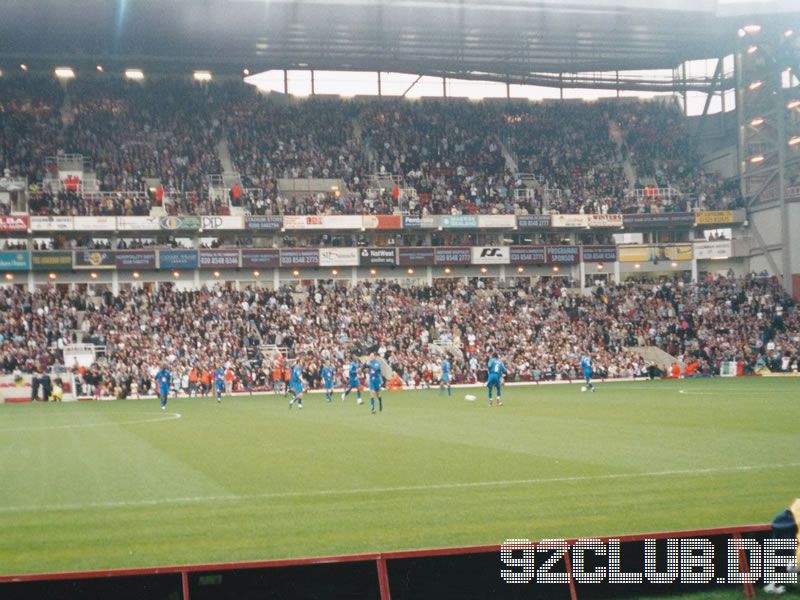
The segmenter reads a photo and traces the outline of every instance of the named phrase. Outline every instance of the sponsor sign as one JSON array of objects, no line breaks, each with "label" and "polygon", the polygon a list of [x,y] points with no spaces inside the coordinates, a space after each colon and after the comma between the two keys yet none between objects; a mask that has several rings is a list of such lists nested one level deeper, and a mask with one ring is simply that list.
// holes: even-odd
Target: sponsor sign
[{"label": "sponsor sign", "polygon": [[155,250],[121,250],[115,252],[114,256],[116,268],[120,270],[154,269],[156,264]]},{"label": "sponsor sign", "polygon": [[234,269],[239,267],[239,250],[201,250],[199,253],[199,269]]},{"label": "sponsor sign", "polygon": [[656,214],[642,213],[640,214],[627,214],[623,215],[623,223],[625,227],[633,226],[644,227],[654,227],[681,226],[690,227],[695,224],[695,215],[692,213],[658,213]]},{"label": "sponsor sign", "polygon": [[73,267],[76,269],[112,269],[116,266],[114,254],[111,250],[77,250],[74,252]]},{"label": "sponsor sign", "polygon": [[243,220],[241,216],[200,216],[200,228],[204,230],[241,230],[243,227]]},{"label": "sponsor sign", "polygon": [[27,232],[30,218],[26,215],[22,215],[20,216],[0,216],[0,231],[5,232]]},{"label": "sponsor sign", "polygon": [[510,264],[510,253],[509,246],[496,246],[492,247],[471,247],[471,264]]},{"label": "sponsor sign", "polygon": [[30,254],[26,251],[2,251],[0,254],[0,270],[9,271],[26,271],[30,269]]},{"label": "sponsor sign", "polygon": [[360,266],[393,266],[397,264],[395,248],[362,248],[359,250],[360,258]]},{"label": "sponsor sign", "polygon": [[546,260],[545,246],[510,246],[510,260],[511,264],[544,264]]},{"label": "sponsor sign", "polygon": [[313,249],[282,249],[280,251],[280,267],[301,267],[306,266],[315,267],[319,266],[319,250],[315,248]]},{"label": "sponsor sign", "polygon": [[582,249],[583,262],[595,262],[599,263],[606,262],[615,262],[617,259],[617,247],[612,245],[610,246],[583,246]]},{"label": "sponsor sign", "polygon": [[694,247],[694,258],[699,260],[706,259],[719,259],[728,258],[733,255],[732,248],[732,240],[719,240],[717,241],[711,241],[695,242]]},{"label": "sponsor sign", "polygon": [[265,248],[261,249],[244,249],[241,251],[242,265],[243,268],[255,268],[259,269],[270,268],[276,268],[280,266],[280,250],[272,248]]},{"label": "sponsor sign", "polygon": [[618,246],[618,260],[621,262],[657,262],[663,260],[677,261],[686,260],[691,260],[693,256],[692,244],[679,244],[675,245],[652,245]]},{"label": "sponsor sign", "polygon": [[557,228],[585,228],[589,226],[589,215],[581,214],[552,214],[551,219],[552,227]]},{"label": "sponsor sign", "polygon": [[438,227],[436,219],[434,216],[403,216],[403,228],[408,229],[432,229]]},{"label": "sponsor sign", "polygon": [[117,218],[112,216],[78,216],[73,217],[74,229],[77,231],[112,231],[116,230],[117,224]]},{"label": "sponsor sign", "polygon": [[57,271],[72,270],[73,262],[72,252],[68,251],[46,251],[44,252],[34,252],[31,256],[31,262],[32,270],[37,271]]},{"label": "sponsor sign", "polygon": [[624,223],[623,214],[589,214],[589,226],[593,228],[605,228],[603,227],[617,228],[622,227]]},{"label": "sponsor sign", "polygon": [[483,228],[493,228],[512,229],[517,226],[517,217],[514,215],[478,215],[477,219],[478,221],[478,227]]},{"label": "sponsor sign", "polygon": [[51,217],[45,216],[31,216],[30,221],[31,231],[70,231],[74,229],[73,217],[63,216],[55,216]]},{"label": "sponsor sign", "polygon": [[283,226],[283,216],[267,215],[260,215],[258,216],[244,216],[244,227],[249,230],[272,231],[280,230]]},{"label": "sponsor sign", "polygon": [[735,211],[731,210],[722,210],[720,211],[703,211],[696,213],[696,225],[702,225],[732,224],[737,221]]},{"label": "sponsor sign", "polygon": [[676,244],[672,245],[660,246],[665,259],[673,261],[685,261],[693,259],[693,248],[691,244]]},{"label": "sponsor sign", "polygon": [[156,231],[161,229],[159,217],[145,216],[121,216],[117,218],[117,229],[120,231]]},{"label": "sponsor sign", "polygon": [[198,254],[196,250],[161,250],[159,253],[159,269],[196,269],[198,266]]},{"label": "sponsor sign", "polygon": [[413,247],[409,248],[398,248],[398,264],[404,266],[421,266],[434,264],[434,249],[430,247]]},{"label": "sponsor sign", "polygon": [[463,228],[472,229],[478,228],[478,219],[476,215],[446,215],[440,217],[440,223],[442,228],[449,229],[459,229]]},{"label": "sponsor sign", "polygon": [[546,246],[546,258],[548,263],[555,264],[577,264],[579,261],[579,246]]},{"label": "sponsor sign", "polygon": [[188,215],[186,216],[175,216],[161,217],[159,220],[159,225],[162,230],[167,230],[174,231],[178,230],[187,231],[194,231],[199,230],[201,222],[200,216]]},{"label": "sponsor sign", "polygon": [[307,216],[283,216],[283,227],[288,230],[339,229],[344,229],[361,230],[363,223],[361,215],[333,215],[329,216],[309,215]]},{"label": "sponsor sign", "polygon": [[471,252],[469,247],[438,247],[434,249],[434,264],[439,265],[469,265],[471,261]]},{"label": "sponsor sign", "polygon": [[403,228],[403,218],[399,215],[363,215],[362,227],[365,229],[381,229],[398,230]]},{"label": "sponsor sign", "polygon": [[319,266],[357,266],[359,263],[359,257],[358,248],[319,248]]},{"label": "sponsor sign", "polygon": [[517,224],[519,229],[549,229],[551,226],[551,215],[519,215],[517,218]]}]

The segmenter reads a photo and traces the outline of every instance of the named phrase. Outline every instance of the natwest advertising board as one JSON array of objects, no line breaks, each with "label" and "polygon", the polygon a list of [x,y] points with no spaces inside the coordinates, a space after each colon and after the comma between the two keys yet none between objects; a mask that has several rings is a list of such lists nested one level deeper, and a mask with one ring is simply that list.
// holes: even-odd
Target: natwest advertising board
[{"label": "natwest advertising board", "polygon": [[362,248],[359,250],[360,256],[360,266],[393,266],[397,264],[396,253],[396,248]]}]

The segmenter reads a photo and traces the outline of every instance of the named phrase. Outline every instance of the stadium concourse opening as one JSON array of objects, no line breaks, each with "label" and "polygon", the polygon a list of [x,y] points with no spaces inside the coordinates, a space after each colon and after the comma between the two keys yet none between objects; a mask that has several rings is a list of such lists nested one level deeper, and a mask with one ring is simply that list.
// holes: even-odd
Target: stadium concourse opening
[{"label": "stadium concourse opening", "polygon": [[[800,357],[800,16],[792,2],[582,0],[409,2],[354,0],[178,2],[82,0],[80,12],[54,0],[6,5],[0,25],[0,466],[0,594],[3,598],[74,597],[498,598],[643,596],[694,591],[752,596],[757,584],[774,593],[795,564],[790,552],[771,554],[765,520],[796,492],[794,412]],[[573,541],[545,557],[546,538],[665,531],[598,541],[594,574],[610,578],[592,585]],[[658,568],[648,562],[646,539],[658,540]],[[635,578],[640,573],[666,582],[658,589]],[[557,586],[535,579],[550,566]]]}]

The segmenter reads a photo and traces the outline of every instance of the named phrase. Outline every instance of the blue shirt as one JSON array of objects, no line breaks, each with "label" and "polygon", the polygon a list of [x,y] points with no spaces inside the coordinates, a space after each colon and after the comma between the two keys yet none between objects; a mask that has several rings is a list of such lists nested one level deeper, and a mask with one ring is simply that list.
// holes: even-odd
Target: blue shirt
[{"label": "blue shirt", "polygon": [[587,356],[583,356],[580,360],[580,365],[584,371],[591,371],[592,369],[592,361],[591,357]]},{"label": "blue shirt", "polygon": [[334,368],[327,366],[322,369],[321,375],[326,387],[332,387],[333,383],[334,373]]},{"label": "blue shirt", "polygon": [[382,384],[381,366],[380,362],[376,359],[369,362],[368,365],[370,382],[374,384]]},{"label": "blue shirt", "polygon": [[506,369],[503,363],[500,359],[492,357],[488,363],[488,377],[491,379],[498,379],[506,373]]},{"label": "blue shirt", "polygon": [[356,361],[352,361],[349,368],[349,378],[351,382],[358,382],[358,375],[359,365]]},{"label": "blue shirt", "polygon": [[298,386],[302,384],[301,377],[302,379],[302,367],[298,364],[292,368],[290,380],[290,385],[294,387]]},{"label": "blue shirt", "polygon": [[217,368],[215,371],[215,382],[216,386],[220,389],[224,388],[224,383],[225,383],[224,379],[225,371],[223,368]]},{"label": "blue shirt", "polygon": [[443,360],[441,364],[442,375],[445,376],[449,376],[451,368],[451,363],[447,360]]},{"label": "blue shirt", "polygon": [[161,369],[156,374],[155,378],[160,389],[165,391],[169,390],[172,380],[171,372],[167,369]]}]

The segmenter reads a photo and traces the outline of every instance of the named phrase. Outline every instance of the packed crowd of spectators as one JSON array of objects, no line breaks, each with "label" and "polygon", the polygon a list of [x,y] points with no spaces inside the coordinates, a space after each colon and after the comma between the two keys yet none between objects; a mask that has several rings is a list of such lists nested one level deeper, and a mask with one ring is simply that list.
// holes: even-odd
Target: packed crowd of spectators
[{"label": "packed crowd of spectators", "polygon": [[54,193],[42,190],[29,195],[29,211],[31,215],[46,216],[146,216],[150,214],[152,203],[146,194],[136,194],[121,192],[99,193],[83,193],[64,191]]},{"label": "packed crowd of spectators", "polygon": [[[113,194],[43,193],[34,198],[31,210],[38,214],[68,215],[143,214],[162,204],[167,214],[225,214],[231,204],[254,214],[300,214],[389,213],[400,210],[414,214],[663,212],[738,207],[736,188],[703,171],[680,109],[670,102],[574,103],[471,102],[459,99],[410,101],[394,99],[294,99],[265,97],[246,84],[199,85],[180,81],[152,80],[129,82],[111,79],[77,80],[68,84],[67,95],[53,82],[15,78],[0,85],[0,167],[10,177],[22,176],[38,184],[53,166],[45,157],[80,153],[91,161],[99,190]],[[210,193],[208,176],[223,173],[217,144],[225,139],[232,164],[242,183],[232,197]],[[309,178],[338,179],[337,188],[313,194],[280,186],[280,180]],[[642,195],[633,192],[646,186],[678,190],[668,195]],[[148,197],[123,192],[152,192]]]},{"label": "packed crowd of spectators", "polygon": [[[522,106],[516,106],[504,114],[503,133],[518,157],[519,171],[535,175],[543,187],[561,190],[559,196],[550,198],[542,204],[542,209],[563,213],[600,212],[602,204],[611,205],[620,204],[625,197],[628,184],[622,166],[622,158],[609,131],[610,118],[605,107],[580,104],[547,104],[532,110]],[[609,212],[621,212],[613,209]]]},{"label": "packed crowd of spectators", "polygon": [[639,180],[648,180],[659,188],[671,188],[679,190],[685,197],[685,209],[712,210],[736,208],[743,205],[735,182],[725,183],[714,173],[706,172],[699,166],[701,162],[699,153],[692,143],[693,138],[687,128],[687,122],[678,105],[672,102],[657,102],[653,103],[627,103],[615,111],[614,117],[619,123],[625,139],[622,156],[630,159],[635,166]]},{"label": "packed crowd of spectators", "polygon": [[16,78],[0,77],[0,174],[7,178],[24,178],[31,182],[42,180],[45,175],[46,157],[55,154],[58,148],[58,142],[63,125],[60,110],[63,100],[63,89],[51,78]]},{"label": "packed crowd of spectators", "polygon": [[[62,351],[68,341],[96,344],[102,353],[90,372],[104,396],[118,388],[143,394],[150,388],[153,371],[165,360],[179,377],[193,368],[205,371],[223,366],[237,372],[240,386],[268,385],[282,356],[264,347],[280,347],[290,359],[311,354],[315,365],[332,364],[340,376],[351,357],[377,352],[409,387],[430,382],[444,353],[451,355],[458,381],[475,381],[494,350],[506,359],[513,380],[575,379],[580,355],[592,354],[596,370],[601,377],[630,377],[644,374],[648,366],[632,346],[657,346],[686,364],[693,363],[697,374],[717,374],[722,361],[742,361],[746,372],[796,370],[800,359],[800,314],[774,278],[751,276],[742,279],[719,277],[692,284],[681,279],[624,283],[595,289],[590,295],[580,295],[559,278],[537,284],[442,280],[431,286],[408,287],[387,281],[365,282],[353,287],[341,287],[329,282],[310,289],[250,289],[233,291],[223,288],[178,291],[165,284],[154,290],[136,289],[94,298],[47,288],[32,294],[15,289],[3,289],[0,307],[0,349],[2,372],[31,372],[64,366]],[[317,368],[307,378],[318,381]]]},{"label": "packed crowd of spectators", "polygon": [[354,132],[355,121],[359,118],[357,105],[353,102],[325,99],[310,99],[300,102],[266,99],[253,89],[240,95],[235,102],[226,106],[223,116],[225,128],[233,161],[248,187],[274,186],[274,180],[284,178],[343,178],[347,184],[354,183],[352,179],[366,167],[361,162],[363,153]]},{"label": "packed crowd of spectators", "polygon": [[64,131],[64,148],[66,152],[83,154],[92,158],[100,190],[145,190],[145,179],[156,178],[167,191],[200,191],[204,189],[204,174],[221,173],[221,165],[215,147],[221,136],[214,96],[206,87],[186,82],[169,80],[150,80],[143,82],[77,80],[70,85],[71,121]]}]

